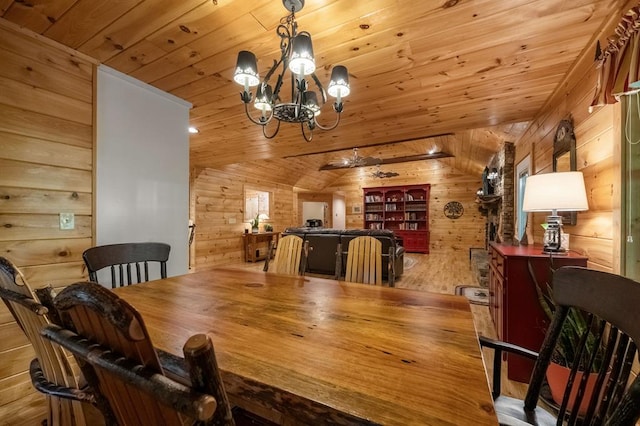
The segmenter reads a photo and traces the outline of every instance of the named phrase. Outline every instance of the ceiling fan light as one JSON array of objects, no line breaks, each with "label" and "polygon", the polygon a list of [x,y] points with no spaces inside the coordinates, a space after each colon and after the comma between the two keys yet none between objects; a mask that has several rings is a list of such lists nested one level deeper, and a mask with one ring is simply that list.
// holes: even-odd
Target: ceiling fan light
[{"label": "ceiling fan light", "polygon": [[289,65],[289,69],[295,74],[309,75],[315,72],[315,61],[313,53],[313,49],[310,35],[307,33],[301,33],[292,38],[292,50]]},{"label": "ceiling fan light", "polygon": [[272,111],[271,97],[272,99],[272,89],[270,85],[266,84],[267,85],[263,84],[258,86],[256,97],[254,103],[255,108],[264,111]]},{"label": "ceiling fan light", "polygon": [[252,87],[257,86],[260,82],[257,65],[257,62],[255,54],[249,51],[240,51],[238,54],[236,69],[233,77],[235,82],[241,85],[245,85]]},{"label": "ceiling fan light", "polygon": [[347,97],[350,93],[349,77],[347,67],[340,65],[336,65],[332,70],[331,79],[328,86],[327,91],[330,96],[338,98],[339,97]]}]

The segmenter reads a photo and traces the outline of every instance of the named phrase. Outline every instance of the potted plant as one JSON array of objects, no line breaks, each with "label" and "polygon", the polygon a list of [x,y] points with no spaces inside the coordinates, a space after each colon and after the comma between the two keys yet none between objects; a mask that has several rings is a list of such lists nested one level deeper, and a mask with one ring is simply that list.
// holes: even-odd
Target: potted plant
[{"label": "potted plant", "polygon": [[264,223],[264,228],[265,232],[272,232],[273,230],[273,225],[268,223],[266,223],[265,225]]},{"label": "potted plant", "polygon": [[[554,402],[561,404],[573,362],[581,336],[587,331],[587,339],[586,352],[582,355],[567,407],[570,412],[575,400],[579,384],[585,372],[585,363],[593,357],[594,361],[590,369],[585,393],[578,411],[581,416],[585,414],[598,374],[602,367],[604,350],[602,345],[597,345],[597,331],[590,329],[583,312],[575,308],[571,308],[565,321],[549,366],[547,370],[547,380]],[[556,310],[556,305],[552,295],[552,290],[548,282],[544,290],[538,285],[534,277],[535,286],[541,306],[547,317],[551,320]],[[551,274],[555,271],[551,264]]]},{"label": "potted plant", "polygon": [[259,215],[256,215],[255,218],[250,221],[252,229],[252,233],[258,233],[259,231]]}]

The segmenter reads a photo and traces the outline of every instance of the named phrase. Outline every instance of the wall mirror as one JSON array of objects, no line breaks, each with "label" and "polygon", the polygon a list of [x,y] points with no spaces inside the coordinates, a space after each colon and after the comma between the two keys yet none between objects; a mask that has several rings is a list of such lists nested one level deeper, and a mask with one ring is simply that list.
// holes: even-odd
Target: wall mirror
[{"label": "wall mirror", "polygon": [[[573,128],[572,119],[567,120],[562,120],[557,127],[554,139],[553,160],[553,172],[559,172],[577,171],[576,148],[576,140]],[[563,225],[576,225],[577,221],[577,212],[557,212],[563,219]]]},{"label": "wall mirror", "polygon": [[251,187],[245,186],[244,191],[244,221],[248,222],[252,220],[257,216],[262,214],[270,218],[272,198],[273,199],[271,192]]}]

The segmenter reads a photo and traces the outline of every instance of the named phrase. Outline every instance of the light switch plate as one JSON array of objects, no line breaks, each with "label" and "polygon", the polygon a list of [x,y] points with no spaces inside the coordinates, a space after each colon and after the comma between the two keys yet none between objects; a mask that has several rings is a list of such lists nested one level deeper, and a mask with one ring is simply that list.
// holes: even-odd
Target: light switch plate
[{"label": "light switch plate", "polygon": [[60,213],[59,215],[60,227],[61,230],[71,230],[75,228],[75,226],[74,213]]},{"label": "light switch plate", "polygon": [[235,217],[232,217],[228,218],[228,223],[231,224],[235,224],[236,222],[236,221]]}]

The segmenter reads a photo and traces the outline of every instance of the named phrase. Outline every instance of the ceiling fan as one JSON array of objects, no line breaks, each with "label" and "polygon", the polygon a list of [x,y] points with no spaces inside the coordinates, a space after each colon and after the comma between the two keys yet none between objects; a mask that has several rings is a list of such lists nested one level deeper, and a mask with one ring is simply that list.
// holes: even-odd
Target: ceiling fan
[{"label": "ceiling fan", "polygon": [[380,170],[380,166],[378,163],[376,166],[376,170],[370,174],[371,177],[376,178],[387,178],[399,176],[399,174],[400,173],[388,171],[390,172],[384,172]]},{"label": "ceiling fan", "polygon": [[336,160],[329,162],[328,166],[335,169],[340,168],[347,168],[369,166],[380,164],[383,161],[379,158],[371,157],[364,157],[360,156],[358,152],[358,148],[353,148],[353,153],[351,157],[344,158],[339,160]]}]

